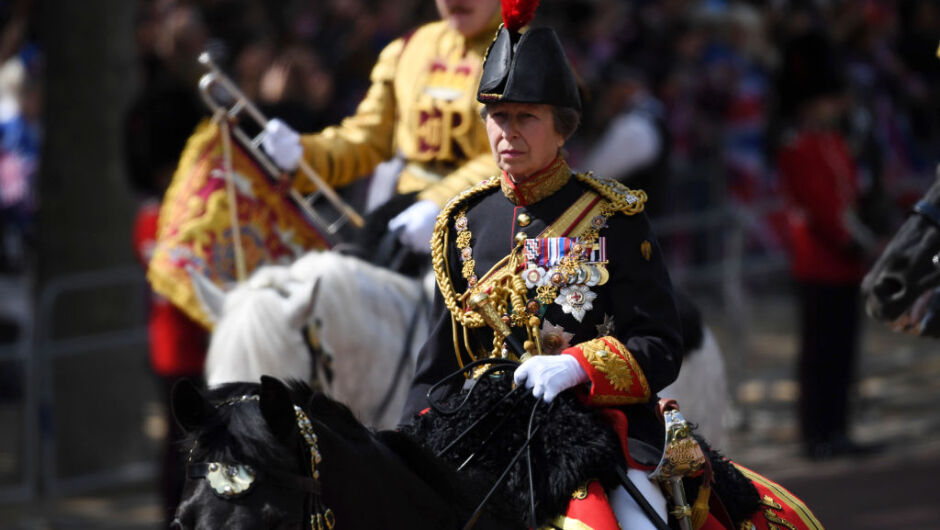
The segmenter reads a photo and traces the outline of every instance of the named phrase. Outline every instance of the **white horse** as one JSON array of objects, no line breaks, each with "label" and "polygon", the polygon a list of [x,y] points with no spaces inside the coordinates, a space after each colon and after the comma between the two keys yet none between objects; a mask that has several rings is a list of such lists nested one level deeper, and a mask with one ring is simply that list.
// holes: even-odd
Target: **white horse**
[{"label": "white horse", "polygon": [[[312,251],[289,266],[267,266],[258,269],[248,281],[226,293],[198,274],[192,274],[198,296],[215,323],[204,372],[210,388],[226,382],[259,380],[261,375],[307,380],[315,378],[331,397],[348,405],[363,422],[377,428],[393,428],[399,418],[419,350],[429,330],[428,313],[424,303],[434,285],[432,276],[422,282],[335,252]],[[716,448],[725,446],[724,419],[727,408],[727,385],[723,357],[711,333],[704,327],[700,347],[686,355],[677,381],[659,393],[677,400],[686,418],[699,425],[699,430]],[[314,366],[308,336],[331,361],[332,380]],[[308,327],[316,332],[305,337]],[[702,325],[699,318],[693,325]]]},{"label": "white horse", "polygon": [[714,448],[727,448],[727,439],[725,426],[728,420],[729,398],[727,377],[723,354],[712,332],[703,324],[701,345],[686,354],[679,374],[675,381],[659,392],[660,397],[676,399],[684,418],[697,425],[697,430]]},{"label": "white horse", "polygon": [[[312,251],[289,266],[272,265],[259,268],[247,282],[225,293],[201,275],[191,273],[197,292],[207,312],[215,322],[205,367],[206,382],[211,387],[233,381],[256,381],[263,375],[309,381],[315,377],[331,397],[346,404],[367,424],[376,428],[390,428],[396,425],[414,369],[417,352],[428,332],[424,290],[420,282],[354,258],[331,252]],[[314,363],[312,352],[322,353],[322,362]]]}]

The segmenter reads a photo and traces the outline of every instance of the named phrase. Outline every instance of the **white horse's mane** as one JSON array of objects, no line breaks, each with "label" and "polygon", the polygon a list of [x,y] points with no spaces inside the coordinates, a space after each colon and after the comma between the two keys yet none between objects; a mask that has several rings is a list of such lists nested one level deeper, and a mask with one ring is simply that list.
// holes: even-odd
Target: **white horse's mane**
[{"label": "white horse's mane", "polygon": [[[271,265],[259,268],[246,282],[225,293],[206,293],[212,286],[193,278],[205,306],[221,308],[209,347],[205,375],[209,387],[233,381],[257,381],[263,374],[285,379],[311,379],[312,360],[303,336],[304,326],[318,324],[318,338],[324,351],[332,354],[333,384],[328,389],[331,397],[345,403],[367,423],[382,427],[394,427],[404,403],[405,390],[413,374],[416,355],[427,334],[427,319],[419,314],[406,349],[407,334],[417,311],[421,311],[422,287],[420,282],[355,258],[328,252],[313,251],[288,266]],[[397,386],[390,391],[393,375],[400,362],[405,362]],[[314,284],[318,284],[316,300],[311,300]],[[209,301],[224,295],[224,300]]]},{"label": "white horse's mane", "polygon": [[[212,387],[229,382],[258,380],[261,375],[270,375],[281,379],[304,378],[311,372],[311,361],[301,334],[303,323],[296,318],[286,318],[291,312],[303,311],[295,307],[308,301],[300,299],[301,294],[293,293],[286,297],[280,292],[259,279],[278,276],[286,280],[287,267],[270,266],[260,269],[250,281],[236,287],[225,295],[223,310],[224,318],[218,319],[210,341],[205,370],[208,385]],[[295,292],[304,289],[310,292],[311,286],[297,283],[293,285]],[[281,285],[289,285],[285,280]]]}]

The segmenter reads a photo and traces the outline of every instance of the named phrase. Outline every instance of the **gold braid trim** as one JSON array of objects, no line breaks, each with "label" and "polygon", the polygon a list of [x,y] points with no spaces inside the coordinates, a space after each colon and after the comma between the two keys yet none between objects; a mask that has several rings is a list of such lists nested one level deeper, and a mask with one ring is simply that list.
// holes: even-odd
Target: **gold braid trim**
[{"label": "gold braid trim", "polygon": [[604,340],[599,338],[580,344],[585,359],[595,368],[604,375],[613,388],[622,392],[629,392],[633,383],[633,369],[624,358],[614,352]]},{"label": "gold braid trim", "polygon": [[611,203],[611,207],[614,211],[618,211],[626,215],[633,215],[644,210],[647,199],[647,194],[642,190],[633,190],[628,188],[618,181],[610,179],[605,179],[594,177],[592,173],[577,173],[576,178],[580,181],[586,184]]},{"label": "gold braid trim", "polygon": [[[767,488],[780,499],[788,504],[789,508],[794,512],[804,526],[809,529],[816,530],[822,530],[823,526],[809,509],[802,501],[780,485],[753,471],[736,463],[732,464],[748,479]],[[768,504],[762,498],[762,503],[766,505]],[[765,516],[769,510],[765,510]]]},{"label": "gold braid trim", "polygon": [[790,530],[797,530],[796,526],[790,522],[778,516],[772,511],[772,510],[768,509],[764,511],[764,515],[767,521],[776,525],[782,526]]},{"label": "gold braid trim", "polygon": [[447,307],[457,322],[466,327],[478,328],[486,325],[479,313],[470,311],[464,312],[458,305],[458,297],[454,289],[452,280],[446,262],[446,242],[451,215],[456,208],[473,198],[499,186],[501,181],[496,177],[492,177],[472,187],[465,190],[448,202],[438,215],[430,242],[432,265],[438,287]]},{"label": "gold braid trim", "polygon": [[[596,369],[604,375],[608,383],[617,391],[626,393],[626,395],[612,395],[600,393],[592,396],[592,402],[603,405],[621,405],[647,402],[651,394],[650,387],[642,370],[636,360],[626,347],[613,336],[605,336],[596,338],[578,345],[585,359]],[[630,393],[634,383],[635,377],[640,385],[641,396]]]},{"label": "gold braid trim", "polygon": [[591,526],[577,519],[561,515],[551,521],[551,525],[540,527],[540,530],[556,529],[567,530],[594,530]]}]

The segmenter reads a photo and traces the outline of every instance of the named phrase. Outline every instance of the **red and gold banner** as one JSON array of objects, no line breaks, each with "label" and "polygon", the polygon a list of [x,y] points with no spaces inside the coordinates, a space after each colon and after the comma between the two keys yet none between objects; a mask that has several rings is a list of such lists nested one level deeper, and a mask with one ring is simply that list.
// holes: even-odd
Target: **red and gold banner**
[{"label": "red and gold banner", "polygon": [[[164,296],[198,322],[211,328],[211,322],[201,307],[186,269],[191,267],[221,286],[237,281],[236,260],[228,192],[226,188],[225,155],[221,129],[215,122],[207,121],[199,125],[189,140],[161,206],[156,246],[148,269],[148,279],[156,292]],[[329,242],[287,194],[288,190],[269,174],[233,136],[231,144],[231,166],[237,205],[237,218],[245,269],[249,273],[260,265],[291,262],[309,250],[329,248]]]}]

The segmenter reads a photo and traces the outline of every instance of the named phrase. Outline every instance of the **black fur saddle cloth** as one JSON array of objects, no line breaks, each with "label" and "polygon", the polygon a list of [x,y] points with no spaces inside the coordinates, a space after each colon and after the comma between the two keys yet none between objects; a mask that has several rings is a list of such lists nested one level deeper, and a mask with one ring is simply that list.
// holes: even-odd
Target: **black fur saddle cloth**
[{"label": "black fur saddle cloth", "polygon": [[[444,398],[425,414],[417,417],[407,432],[422,445],[456,466],[464,465],[462,472],[471,473],[484,483],[494,484],[507,468],[509,473],[496,493],[505,508],[522,517],[530,512],[530,490],[526,449],[513,464],[513,459],[529,438],[530,423],[535,433],[530,443],[533,486],[536,504],[536,517],[540,524],[566,510],[571,494],[588,480],[597,478],[606,488],[618,484],[615,465],[626,466],[619,439],[595,410],[580,403],[571,392],[562,393],[549,405],[535,399],[530,392],[520,388],[511,395],[512,373],[482,376],[472,387]],[[451,443],[479,420],[456,444]]]},{"label": "black fur saddle cloth", "polygon": [[[494,508],[508,511],[525,524],[530,509],[529,468],[525,450],[513,464],[513,459],[529,438],[530,428],[538,427],[530,443],[536,518],[540,525],[565,512],[573,492],[588,480],[595,479],[608,489],[621,485],[615,468],[626,465],[619,439],[597,410],[581,403],[572,392],[563,392],[550,406],[537,400],[527,390],[519,389],[512,393],[512,376],[510,371],[481,377],[471,387],[445,397],[425,414],[416,416],[412,425],[404,430],[420,444],[484,484],[494,484],[508,468],[508,473],[496,492]],[[712,449],[704,439],[697,437],[714,471],[713,492],[720,498],[735,528],[760,507],[756,488],[719,451]],[[702,482],[702,476],[684,480],[691,503]]]}]

